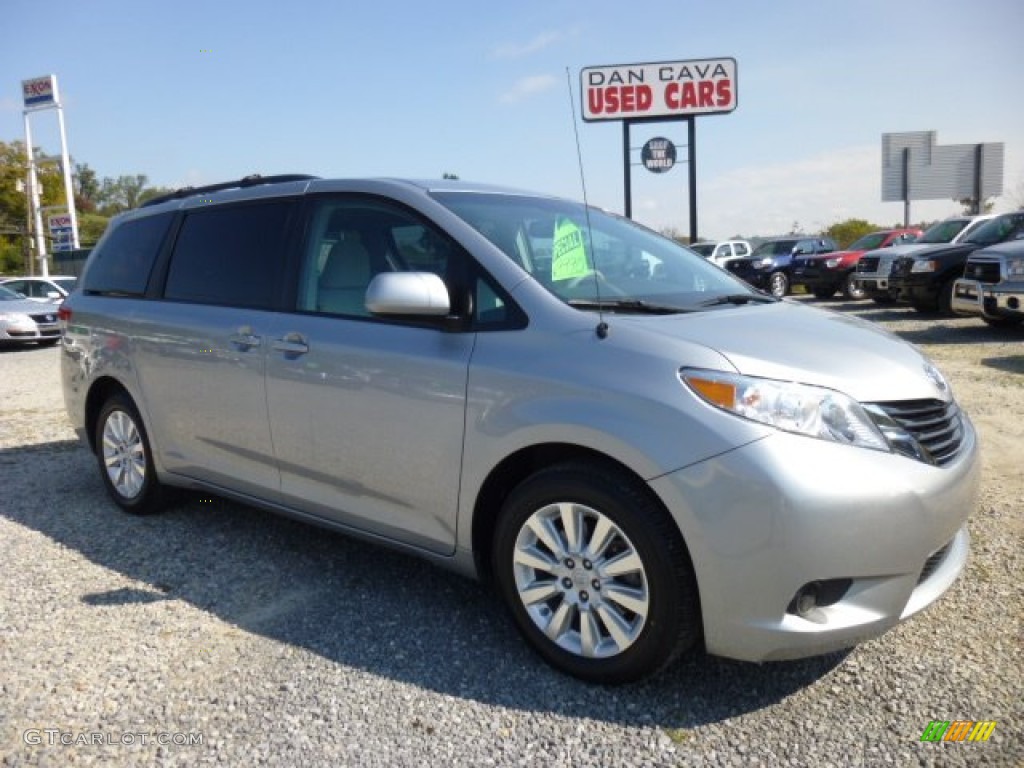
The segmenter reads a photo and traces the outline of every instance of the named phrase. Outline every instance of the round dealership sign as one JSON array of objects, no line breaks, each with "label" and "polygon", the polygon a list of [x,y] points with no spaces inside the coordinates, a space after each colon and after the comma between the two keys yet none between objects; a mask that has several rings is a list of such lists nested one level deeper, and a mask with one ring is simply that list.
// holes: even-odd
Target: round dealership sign
[{"label": "round dealership sign", "polygon": [[642,147],[641,158],[644,166],[650,171],[656,173],[663,173],[669,171],[674,165],[676,161],[676,146],[669,140],[662,137],[655,137],[646,142]]}]

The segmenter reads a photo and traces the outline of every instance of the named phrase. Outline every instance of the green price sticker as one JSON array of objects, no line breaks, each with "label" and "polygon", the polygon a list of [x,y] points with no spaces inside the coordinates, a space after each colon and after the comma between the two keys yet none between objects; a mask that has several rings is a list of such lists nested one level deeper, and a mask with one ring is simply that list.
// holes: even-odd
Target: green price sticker
[{"label": "green price sticker", "polygon": [[590,271],[585,250],[583,234],[580,228],[569,219],[563,218],[556,222],[552,246],[552,256],[551,277],[553,281],[565,280],[585,276]]}]

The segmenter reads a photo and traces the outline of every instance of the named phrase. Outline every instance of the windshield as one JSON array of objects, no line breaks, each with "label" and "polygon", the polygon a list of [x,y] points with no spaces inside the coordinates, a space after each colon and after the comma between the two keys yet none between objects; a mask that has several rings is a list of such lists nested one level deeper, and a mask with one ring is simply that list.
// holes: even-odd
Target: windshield
[{"label": "windshield", "polygon": [[640,312],[648,305],[684,310],[712,305],[701,304],[719,296],[764,296],[679,243],[616,215],[585,206],[565,200],[514,195],[461,192],[434,192],[434,197],[493,243],[549,291],[564,302],[580,304],[597,301]]},{"label": "windshield", "polygon": [[957,219],[938,222],[928,228],[916,242],[919,243],[948,243],[967,226],[970,220],[964,219]]},{"label": "windshield", "polygon": [[759,244],[752,254],[752,257],[763,257],[790,254],[795,246],[798,244],[799,240],[794,239],[788,240],[767,241]]},{"label": "windshield", "polygon": [[688,246],[690,249],[706,258],[711,256],[715,249],[715,243],[699,243]]},{"label": "windshield", "polygon": [[886,233],[873,233],[866,235],[859,239],[849,246],[847,250],[853,251],[878,249],[884,241],[886,237]]},{"label": "windshield", "polygon": [[1024,238],[1024,212],[1018,212],[999,216],[981,225],[966,238],[964,242],[980,245],[988,245],[1012,239]]},{"label": "windshield", "polygon": [[17,301],[24,300],[24,296],[10,289],[0,285],[0,300],[5,301]]}]

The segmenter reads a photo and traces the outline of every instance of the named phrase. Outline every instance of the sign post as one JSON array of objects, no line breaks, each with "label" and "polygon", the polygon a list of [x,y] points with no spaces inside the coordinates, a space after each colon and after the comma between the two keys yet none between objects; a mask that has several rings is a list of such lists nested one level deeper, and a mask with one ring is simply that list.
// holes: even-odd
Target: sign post
[{"label": "sign post", "polygon": [[688,121],[688,150],[691,242],[697,239],[696,175],[695,150],[695,118],[699,115],[719,114],[734,111],[737,105],[737,63],[732,57],[683,61],[587,67],[581,70],[582,118],[588,122],[618,120],[623,122],[625,216],[631,217],[631,175],[629,158],[630,144],[629,138],[630,126],[635,123],[680,120]]},{"label": "sign post", "polygon": [[74,249],[79,247],[78,225],[74,199],[72,173],[68,151],[63,111],[60,101],[56,75],[49,75],[22,81],[26,143],[26,150],[28,161],[29,189],[29,204],[32,211],[36,237],[37,257],[40,262],[40,269],[43,276],[48,275],[45,244],[42,228],[38,181],[33,153],[29,117],[31,112],[53,109],[57,110],[61,143],[62,170],[67,202],[68,227],[70,231],[70,241]]}]

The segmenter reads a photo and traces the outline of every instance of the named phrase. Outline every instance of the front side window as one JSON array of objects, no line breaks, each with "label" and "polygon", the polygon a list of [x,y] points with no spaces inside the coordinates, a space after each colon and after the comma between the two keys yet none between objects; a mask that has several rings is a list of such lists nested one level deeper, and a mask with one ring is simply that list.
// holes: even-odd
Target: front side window
[{"label": "front side window", "polygon": [[302,260],[296,306],[301,311],[370,318],[365,302],[366,290],[375,276],[382,273],[404,271],[431,272],[440,276],[448,285],[453,308],[459,305],[459,292],[452,289],[459,283],[460,277],[457,265],[462,263],[461,251],[455,243],[434,228],[403,209],[380,200],[356,196],[323,198],[315,202],[310,219],[309,234]]},{"label": "front side window", "polygon": [[627,219],[569,201],[512,194],[483,194],[468,192],[434,192],[435,198],[478,231],[560,300],[583,307],[596,300],[625,310],[657,304],[660,309],[686,311],[722,296],[753,294],[753,289],[729,275],[689,249]]},{"label": "front side window", "polygon": [[293,203],[287,200],[273,201],[193,210],[186,214],[171,257],[164,297],[169,300],[261,309],[272,308],[281,284],[285,260],[288,222]]},{"label": "front side window", "polygon": [[83,279],[83,290],[87,293],[128,296],[140,296],[145,293],[150,274],[164,238],[173,219],[174,213],[165,213],[131,220],[109,229],[93,251],[87,263]]}]

